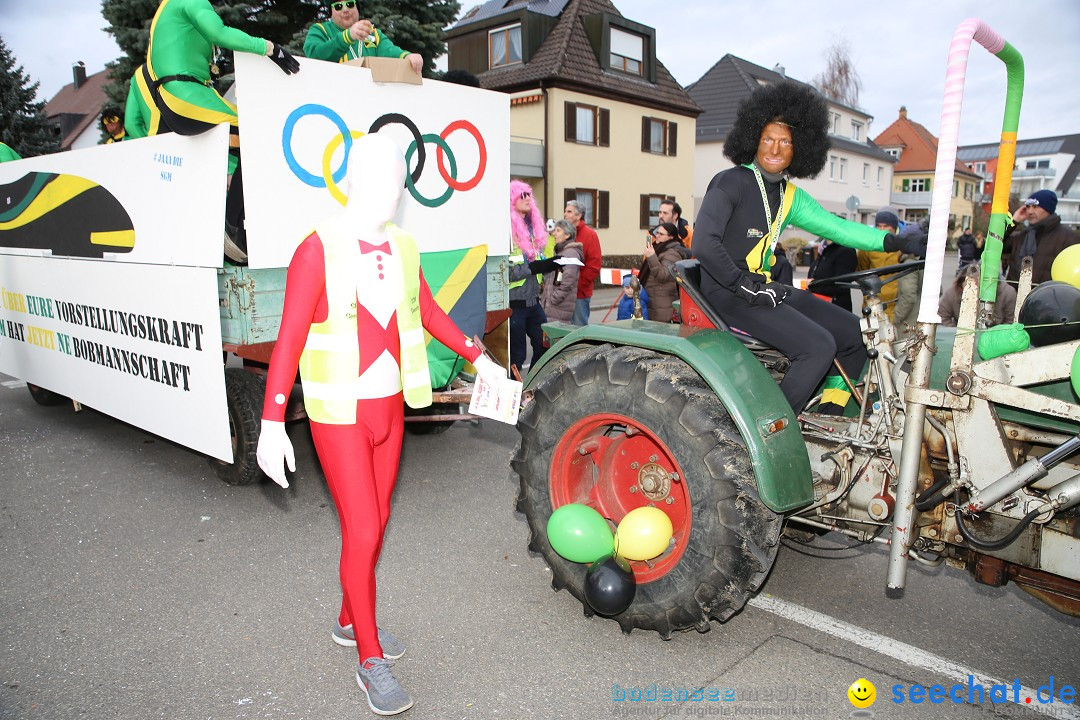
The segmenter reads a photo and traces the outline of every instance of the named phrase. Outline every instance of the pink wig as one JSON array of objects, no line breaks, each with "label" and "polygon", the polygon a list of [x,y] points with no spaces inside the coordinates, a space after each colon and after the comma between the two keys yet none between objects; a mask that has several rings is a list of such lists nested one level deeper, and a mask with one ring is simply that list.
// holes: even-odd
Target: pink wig
[{"label": "pink wig", "polygon": [[[521,250],[528,261],[534,260],[540,251],[546,244],[547,235],[545,222],[535,202],[531,202],[531,209],[528,218],[523,217],[514,207],[516,202],[526,193],[533,193],[530,184],[517,180],[512,180],[510,184],[510,210],[513,240]],[[532,230],[532,240],[529,231],[530,226]]]}]

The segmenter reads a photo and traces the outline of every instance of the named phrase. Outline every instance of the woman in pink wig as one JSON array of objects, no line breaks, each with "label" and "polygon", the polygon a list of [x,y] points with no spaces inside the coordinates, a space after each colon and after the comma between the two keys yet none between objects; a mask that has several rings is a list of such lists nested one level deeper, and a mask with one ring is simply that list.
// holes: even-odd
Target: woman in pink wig
[{"label": "woman in pink wig", "polygon": [[510,259],[509,276],[510,283],[509,302],[512,313],[510,320],[510,362],[522,371],[526,356],[526,337],[530,341],[532,348],[532,362],[536,361],[545,351],[542,324],[548,320],[539,301],[540,289],[538,275],[556,270],[557,265],[553,259],[544,259],[544,249],[547,243],[546,226],[539,210],[534,204],[531,185],[514,179],[510,184],[510,210],[513,245]]}]

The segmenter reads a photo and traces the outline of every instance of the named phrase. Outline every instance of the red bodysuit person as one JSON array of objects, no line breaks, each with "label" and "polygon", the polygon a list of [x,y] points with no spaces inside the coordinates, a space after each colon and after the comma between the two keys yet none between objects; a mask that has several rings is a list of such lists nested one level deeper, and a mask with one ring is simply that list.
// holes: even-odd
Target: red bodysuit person
[{"label": "red bodysuit person", "polygon": [[299,365],[314,443],[339,515],[342,538],[340,569],[343,601],[333,634],[336,643],[357,646],[360,663],[356,678],[374,712],[385,715],[406,711],[413,702],[391,674],[386,657],[399,657],[405,648],[375,623],[375,569],[388,519],[402,443],[404,402],[419,408],[432,402],[423,330],[474,364],[479,374],[491,383],[506,374],[466,338],[433,299],[419,266],[419,256],[413,239],[391,223],[400,201],[406,169],[403,153],[390,138],[375,133],[354,142],[348,164],[349,200],[343,213],[320,224],[298,247],[289,266],[281,326],[268,373],[258,457],[261,468],[281,486],[287,487],[283,464],[295,471],[292,446],[284,430],[285,405]]}]

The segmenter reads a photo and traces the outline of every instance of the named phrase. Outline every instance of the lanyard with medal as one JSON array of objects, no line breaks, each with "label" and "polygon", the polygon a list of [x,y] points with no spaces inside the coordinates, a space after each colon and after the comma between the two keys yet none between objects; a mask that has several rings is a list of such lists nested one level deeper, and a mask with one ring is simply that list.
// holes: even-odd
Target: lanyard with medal
[{"label": "lanyard with medal", "polygon": [[[771,210],[771,207],[768,199],[761,172],[756,163],[751,165],[753,171],[757,182],[763,203],[768,228],[769,226],[768,249],[772,253],[778,239],[783,214],[783,187],[781,187],[780,200],[780,204],[774,220]],[[762,255],[762,266],[765,258],[764,249]]]}]

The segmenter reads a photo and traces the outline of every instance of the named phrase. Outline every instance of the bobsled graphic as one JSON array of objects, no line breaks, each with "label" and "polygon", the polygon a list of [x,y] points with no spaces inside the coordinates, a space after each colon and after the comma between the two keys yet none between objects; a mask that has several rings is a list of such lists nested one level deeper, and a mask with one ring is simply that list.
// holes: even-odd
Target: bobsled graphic
[{"label": "bobsled graphic", "polygon": [[126,253],[134,249],[135,237],[132,221],[123,206],[107,189],[90,180],[76,175],[39,172],[31,172],[16,181],[0,186],[0,248],[13,248],[49,250],[55,255],[94,258],[101,258],[104,253]]}]

